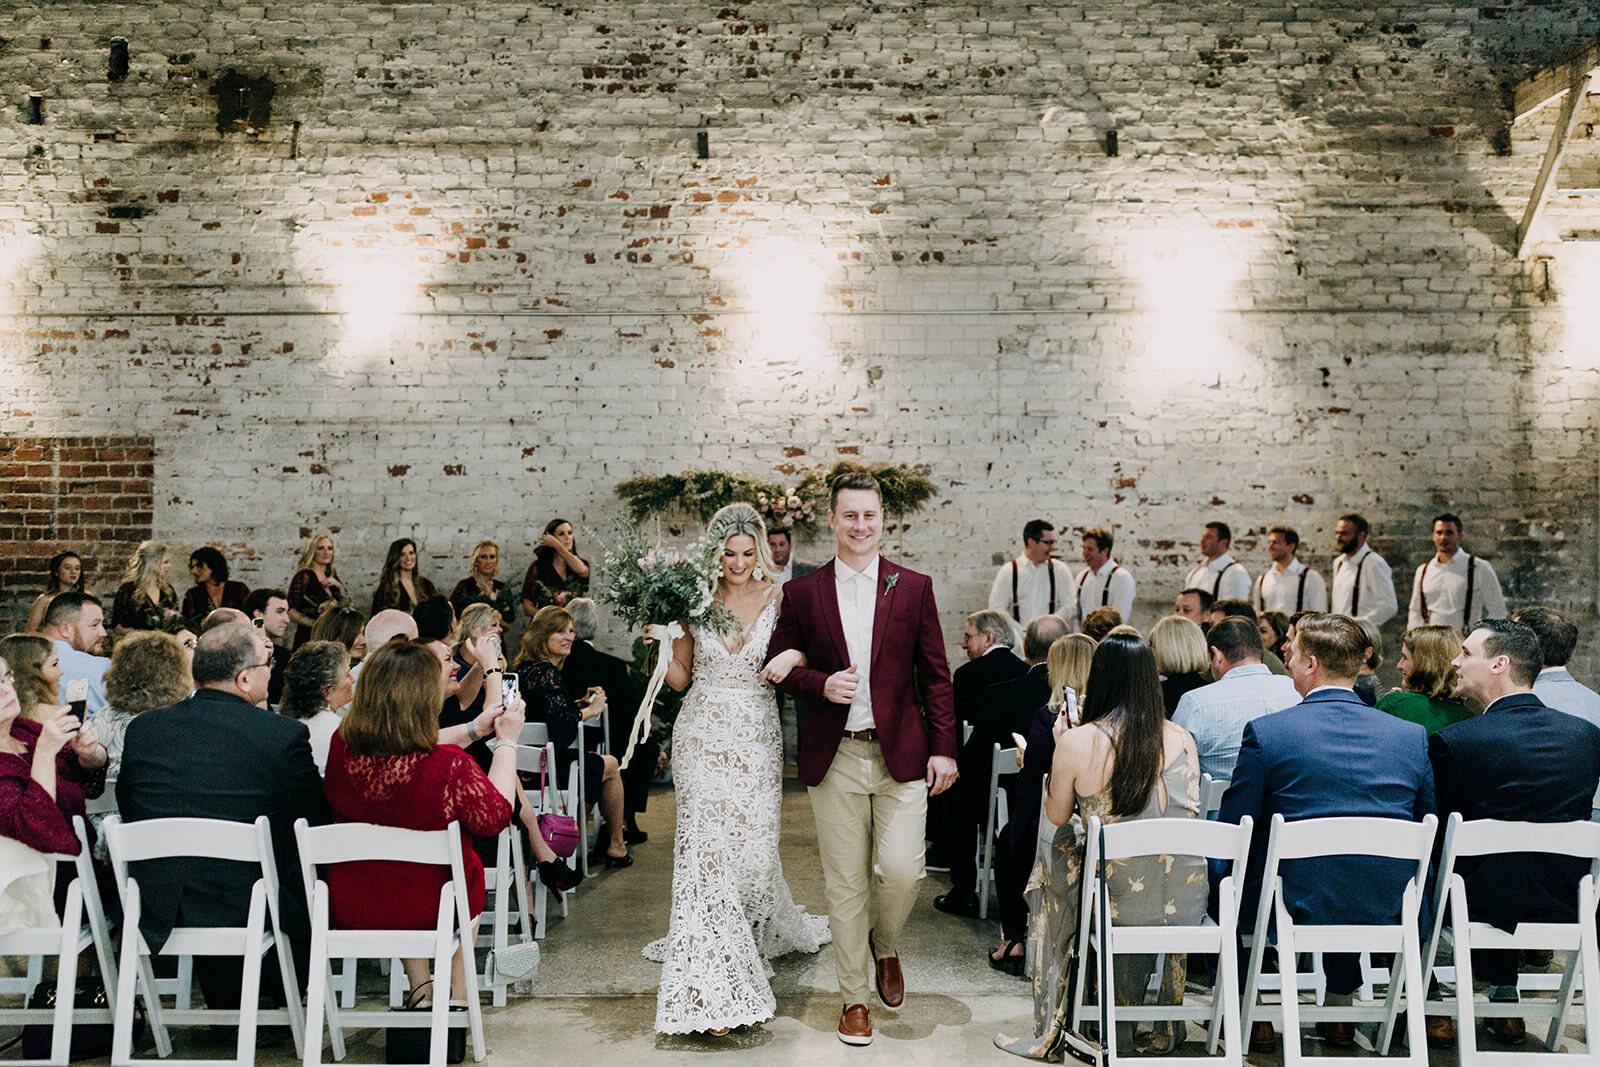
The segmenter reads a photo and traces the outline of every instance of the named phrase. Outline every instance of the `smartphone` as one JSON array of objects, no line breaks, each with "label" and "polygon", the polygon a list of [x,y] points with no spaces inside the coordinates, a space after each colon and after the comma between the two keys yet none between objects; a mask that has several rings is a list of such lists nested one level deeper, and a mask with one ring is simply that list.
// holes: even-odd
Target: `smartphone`
[{"label": "smartphone", "polygon": [[87,701],[89,690],[89,681],[85,677],[67,681],[65,688],[65,698],[71,712],[81,723],[85,718]]},{"label": "smartphone", "polygon": [[509,707],[515,698],[520,697],[520,685],[518,677],[514,674],[507,673],[502,676],[502,707]]},{"label": "smartphone", "polygon": [[1075,690],[1070,685],[1063,685],[1063,694],[1062,714],[1066,716],[1070,724],[1075,727],[1082,723]]}]

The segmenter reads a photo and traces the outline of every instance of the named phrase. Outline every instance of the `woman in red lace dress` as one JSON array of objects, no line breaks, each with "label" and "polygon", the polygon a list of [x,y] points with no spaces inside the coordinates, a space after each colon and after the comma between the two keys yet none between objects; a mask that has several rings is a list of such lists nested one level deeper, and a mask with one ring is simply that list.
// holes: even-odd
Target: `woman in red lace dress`
[{"label": "woman in red lace dress", "polygon": [[[484,869],[472,847],[472,836],[495,836],[510,823],[516,776],[515,744],[525,719],[520,701],[500,711],[492,729],[499,741],[487,775],[460,746],[439,743],[438,710],[445,696],[440,660],[426,645],[393,642],[370,655],[358,682],[352,704],[330,746],[324,788],[336,820],[439,831],[453,821],[461,823],[462,854],[472,915],[482,913],[485,896]],[[429,929],[436,921],[440,887],[449,880],[450,869],[384,861],[363,861],[334,865],[328,873],[331,925],[348,929],[378,928]],[[411,1003],[420,1005],[429,977],[429,960],[403,960],[412,989]],[[450,980],[457,1000],[465,996],[464,972],[458,951]]]}]

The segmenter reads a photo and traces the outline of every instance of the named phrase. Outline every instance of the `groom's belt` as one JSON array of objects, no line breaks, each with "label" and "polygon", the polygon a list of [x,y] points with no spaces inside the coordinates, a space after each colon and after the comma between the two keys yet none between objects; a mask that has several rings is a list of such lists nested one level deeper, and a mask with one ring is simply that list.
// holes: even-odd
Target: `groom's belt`
[{"label": "groom's belt", "polygon": [[843,736],[845,738],[858,741],[878,741],[878,732],[875,728],[857,731],[844,731]]}]

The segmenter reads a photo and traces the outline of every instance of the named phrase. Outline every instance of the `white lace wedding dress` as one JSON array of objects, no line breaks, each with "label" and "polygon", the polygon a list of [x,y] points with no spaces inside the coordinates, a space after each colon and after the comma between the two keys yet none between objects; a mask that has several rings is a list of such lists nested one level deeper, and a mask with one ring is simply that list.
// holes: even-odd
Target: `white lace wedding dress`
[{"label": "white lace wedding dress", "polygon": [[781,732],[774,693],[758,681],[777,616],[776,598],[762,610],[740,651],[730,652],[717,635],[696,626],[692,682],[675,725],[671,760],[678,808],[669,934],[643,949],[645,957],[663,962],[655,1026],[659,1033],[687,1033],[755,1023],[774,1017],[775,1003],[767,960],[797,950],[813,953],[830,940],[826,916],[810,916],[795,904],[783,876],[779,854],[782,761]]}]

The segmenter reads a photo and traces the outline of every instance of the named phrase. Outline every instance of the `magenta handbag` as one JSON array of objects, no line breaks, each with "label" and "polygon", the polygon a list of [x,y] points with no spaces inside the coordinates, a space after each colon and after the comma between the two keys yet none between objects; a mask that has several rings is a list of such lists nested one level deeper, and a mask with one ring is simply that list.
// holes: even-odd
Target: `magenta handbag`
[{"label": "magenta handbag", "polygon": [[[580,838],[578,825],[574,815],[559,813],[541,813],[537,820],[540,833],[546,843],[559,858],[571,857],[577,850]],[[539,794],[545,796],[548,749],[541,760]]]}]

